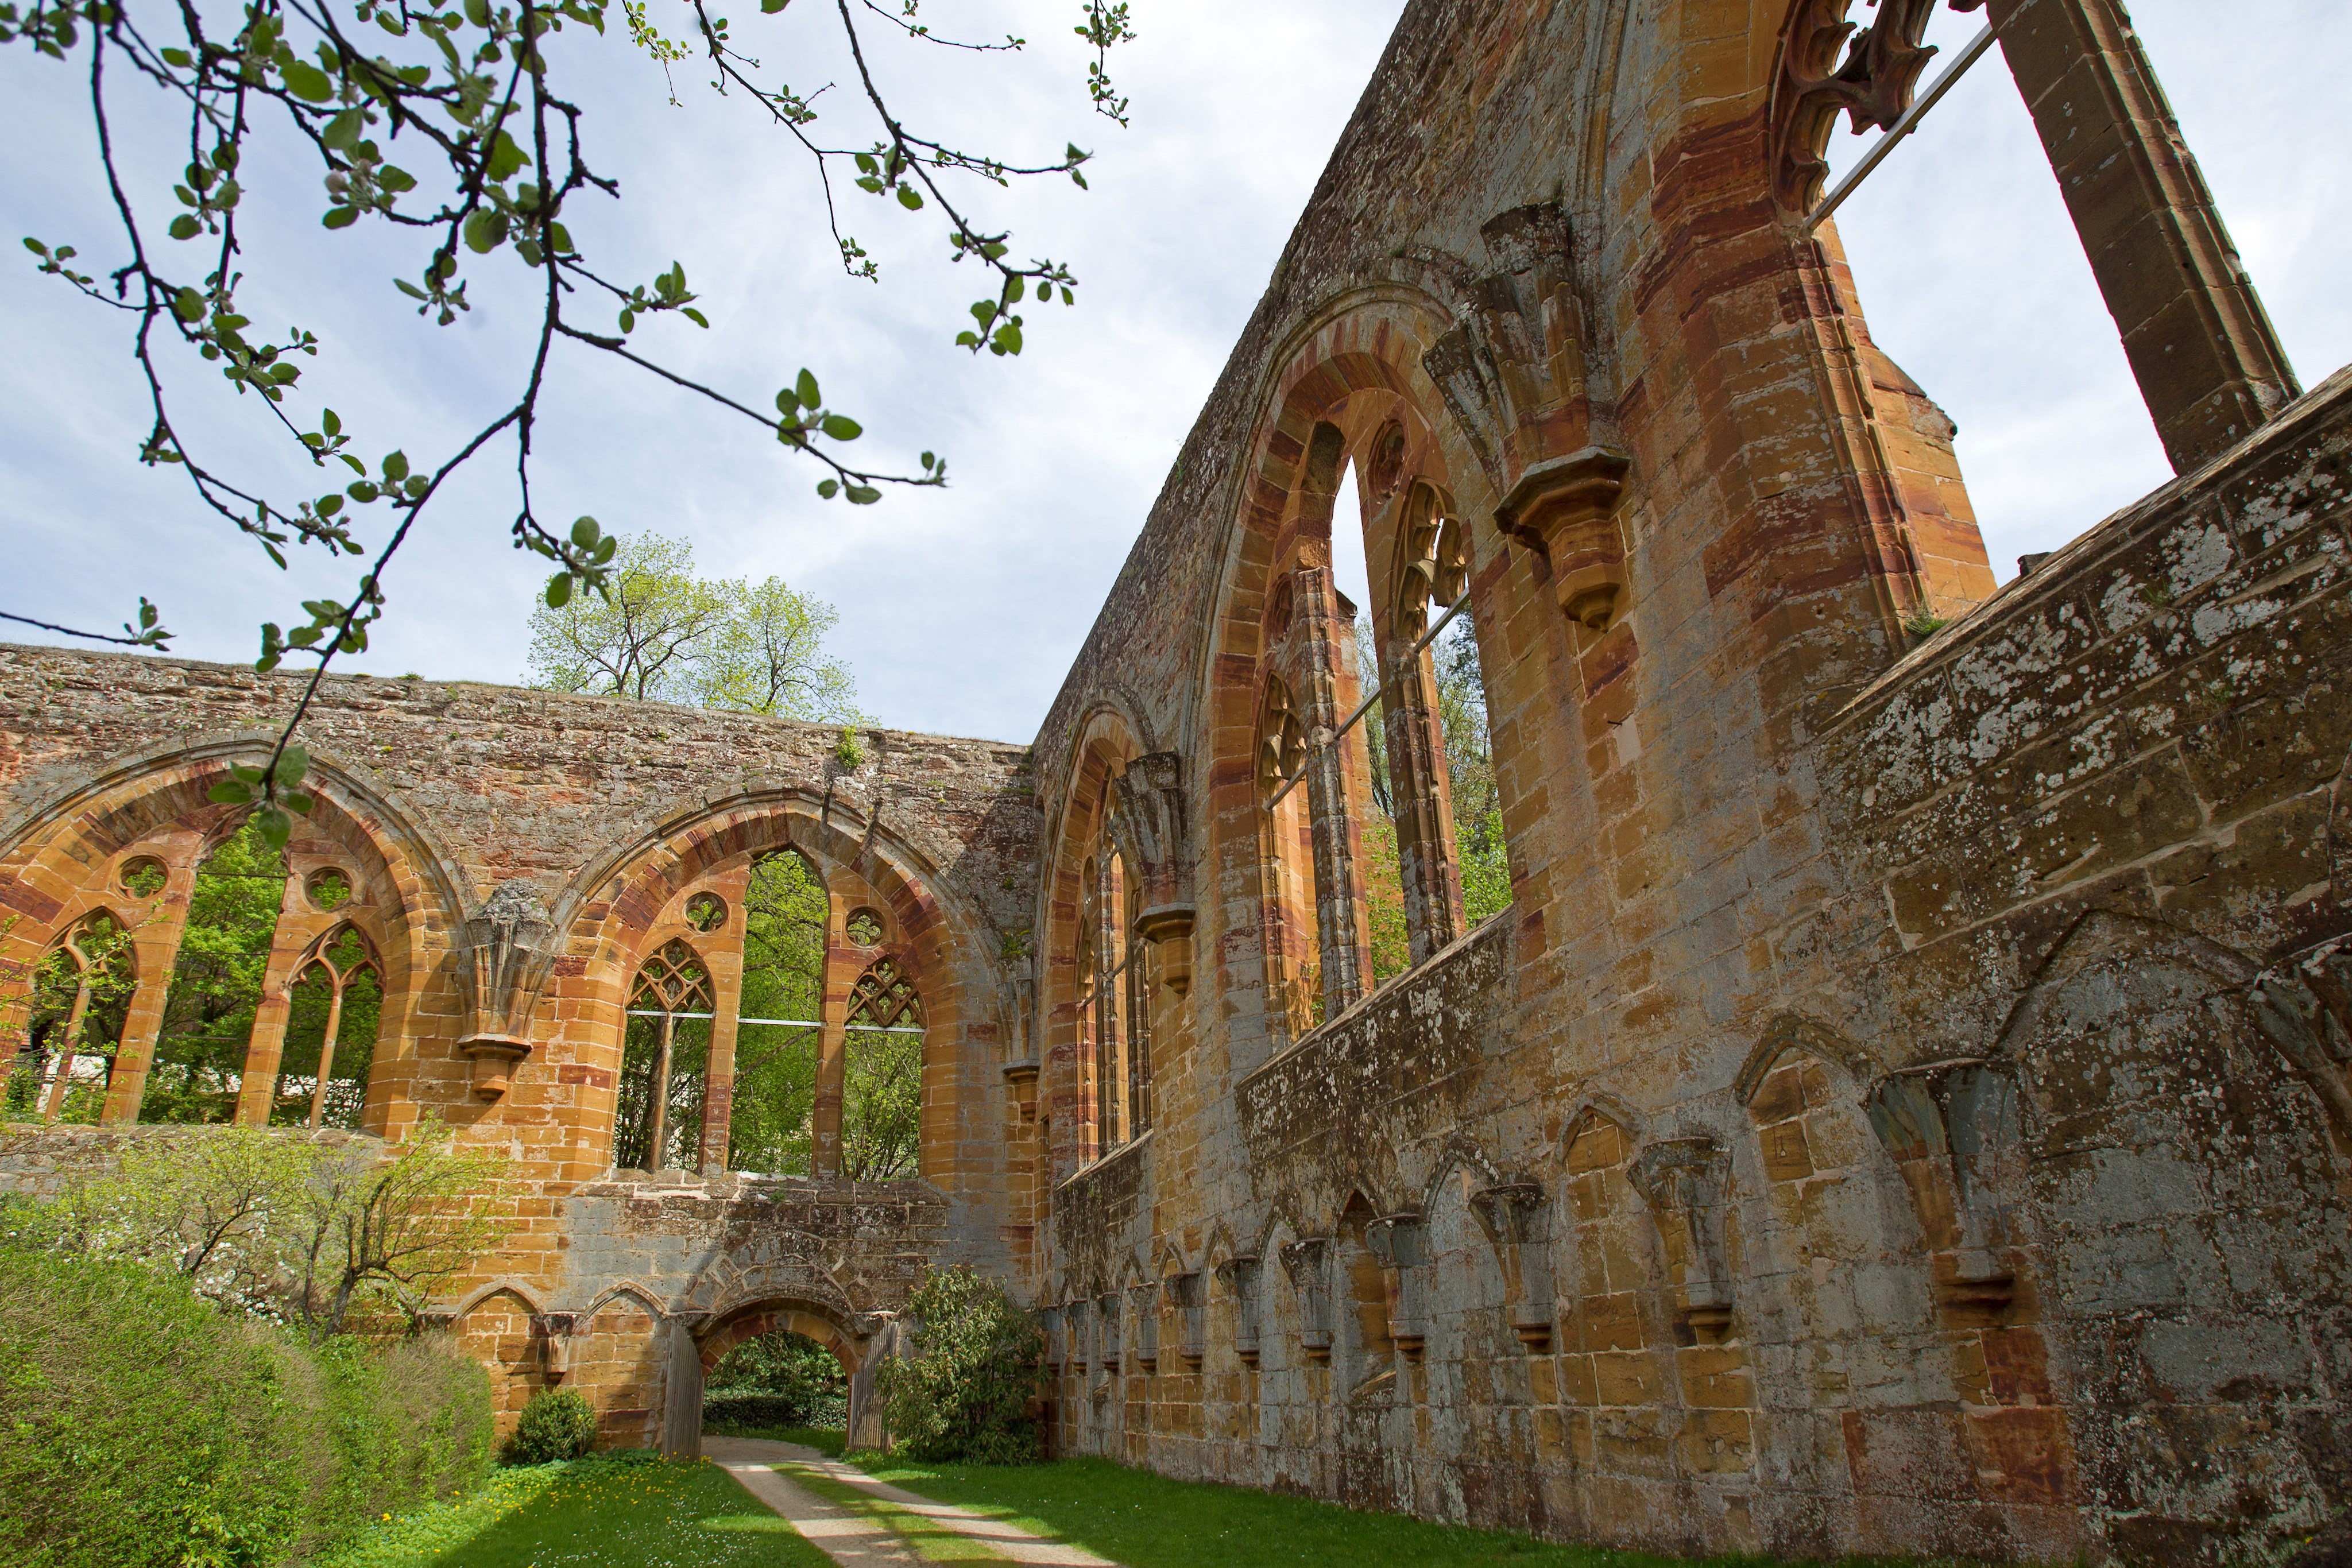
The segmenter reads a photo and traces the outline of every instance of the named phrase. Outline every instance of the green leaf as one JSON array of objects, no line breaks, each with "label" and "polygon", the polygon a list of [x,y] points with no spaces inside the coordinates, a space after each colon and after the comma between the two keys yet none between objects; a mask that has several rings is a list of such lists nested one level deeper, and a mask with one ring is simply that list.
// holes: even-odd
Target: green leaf
[{"label": "green leaf", "polygon": [[254,811],[248,821],[257,833],[273,852],[282,852],[290,837],[292,823],[288,812],[275,806],[266,805]]},{"label": "green leaf", "polygon": [[331,230],[341,229],[354,224],[360,215],[358,208],[348,206],[331,208],[322,217],[322,225]]},{"label": "green leaf", "polygon": [[839,482],[832,477],[820,482],[816,487],[821,497],[830,499],[839,491]]},{"label": "green leaf", "polygon": [[296,96],[311,102],[326,102],[335,95],[334,81],[323,71],[298,59],[289,59],[281,66],[281,73],[287,86]]},{"label": "green leaf", "polygon": [[910,184],[901,183],[898,189],[898,200],[902,206],[910,211],[920,210],[925,203],[919,192]]},{"label": "green leaf", "polygon": [[709,326],[708,319],[699,310],[690,306],[681,307],[681,313],[695,322],[703,329],[708,329]]},{"label": "green leaf", "polygon": [[207,798],[216,803],[230,805],[248,804],[254,797],[250,786],[233,780],[226,780],[213,786],[207,793]]},{"label": "green leaf", "polygon": [[856,505],[871,505],[880,500],[880,491],[877,487],[852,484],[845,487],[845,494],[850,502]]},{"label": "green leaf", "polygon": [[610,561],[615,552],[619,541],[617,536],[608,536],[604,538],[595,548],[593,558],[595,564],[602,565]]},{"label": "green leaf", "polygon": [[360,110],[352,109],[334,116],[320,133],[321,142],[330,149],[348,152],[355,147],[364,128],[363,115]]},{"label": "green leaf", "polygon": [[506,236],[507,221],[504,215],[492,208],[479,208],[467,218],[464,226],[464,239],[468,247],[478,254],[486,254],[497,248]]},{"label": "green leaf", "polygon": [[375,177],[378,187],[383,192],[397,193],[415,188],[416,182],[415,177],[396,166],[385,165],[379,170]]},{"label": "green leaf", "polygon": [[423,497],[431,487],[431,482],[425,476],[416,475],[409,477],[405,482],[404,487],[405,495],[412,498]]},{"label": "green leaf", "polygon": [[404,478],[409,473],[409,463],[403,452],[397,450],[386,455],[383,462],[382,472],[388,480],[396,482]]},{"label": "green leaf", "polygon": [[493,136],[486,163],[486,172],[492,182],[505,182],[527,165],[530,160],[509,133],[502,128]]},{"label": "green leaf", "polygon": [[324,434],[331,438],[341,433],[341,423],[338,414],[331,408],[322,409],[321,429]]},{"label": "green leaf", "polygon": [[173,239],[184,241],[195,237],[202,230],[202,225],[193,214],[182,214],[172,220],[167,231]]},{"label": "green leaf", "polygon": [[187,51],[174,47],[164,47],[160,52],[161,57],[169,65],[178,68],[186,68],[194,64],[193,57]]},{"label": "green leaf", "polygon": [[936,466],[936,458],[933,453],[927,451],[920,455],[921,466],[927,470]]},{"label": "green leaf", "polygon": [[635,316],[634,310],[625,308],[619,312],[618,322],[621,331],[625,334],[633,330]]},{"label": "green leaf", "polygon": [[583,549],[593,548],[600,538],[601,530],[597,521],[591,516],[583,516],[576,519],[570,531],[571,541],[576,546]]},{"label": "green leaf", "polygon": [[822,421],[822,429],[828,437],[839,441],[852,441],[862,435],[862,426],[849,417],[836,413],[827,413]]},{"label": "green leaf", "polygon": [[816,380],[807,369],[803,368],[799,373],[795,388],[798,400],[803,406],[812,411],[818,409],[823,402]]},{"label": "green leaf", "polygon": [[329,494],[319,498],[316,504],[316,508],[321,517],[331,517],[342,508],[344,498],[341,494]]},{"label": "green leaf", "polygon": [[289,791],[280,795],[281,803],[289,810],[294,812],[306,815],[311,810],[312,796],[308,792]]},{"label": "green leaf", "polygon": [[194,323],[201,319],[205,312],[205,304],[202,297],[194,287],[183,287],[174,298],[173,308],[176,314],[183,322]]},{"label": "green leaf", "polygon": [[761,9],[763,14],[777,14],[785,9],[789,0],[760,0]]},{"label": "green leaf", "polygon": [[371,482],[362,480],[347,486],[347,492],[354,500],[363,503],[372,503],[381,495],[378,487]]},{"label": "green leaf", "polygon": [[281,789],[298,788],[310,766],[310,759],[305,747],[290,744],[281,752],[277,768],[277,782]]},{"label": "green leaf", "polygon": [[546,587],[544,596],[548,607],[560,610],[569,602],[572,591],[572,579],[569,572],[560,572],[551,577]]}]

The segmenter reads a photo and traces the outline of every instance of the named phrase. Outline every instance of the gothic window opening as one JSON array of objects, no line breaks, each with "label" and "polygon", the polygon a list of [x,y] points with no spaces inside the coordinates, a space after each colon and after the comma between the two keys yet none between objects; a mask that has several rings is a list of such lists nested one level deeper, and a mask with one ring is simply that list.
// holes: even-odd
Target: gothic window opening
[{"label": "gothic window opening", "polygon": [[614,1161],[615,1167],[652,1172],[673,1167],[698,1168],[701,1120],[715,994],[709,971],[697,950],[681,939],[673,939],[643,963],[632,989],[618,1095]]},{"label": "gothic window opening", "polygon": [[289,988],[287,1030],[269,1116],[271,1125],[358,1128],[383,1009],[381,967],[362,934],[348,924],[331,935]]},{"label": "gothic window opening", "polygon": [[1278,674],[1268,674],[1261,697],[1256,731],[1255,781],[1259,800],[1268,808],[1262,813],[1261,836],[1265,939],[1271,987],[1278,990],[1289,1036],[1295,1039],[1321,1023],[1323,1013],[1313,839],[1305,790],[1295,784],[1306,766],[1305,731],[1287,686]]},{"label": "gothic window opening", "polygon": [[841,1174],[854,1180],[887,1180],[917,1175],[919,1161],[924,1022],[920,996],[892,957],[883,957],[869,965],[849,993],[844,1063]]},{"label": "gothic window opening", "polygon": [[794,851],[764,855],[752,863],[743,896],[743,961],[727,1159],[728,1168],[772,1175],[807,1176],[813,1170],[814,1115],[820,1054],[829,898],[824,882],[806,858]]},{"label": "gothic window opening", "polygon": [[29,1049],[6,1085],[5,1108],[11,1114],[37,1114],[47,1120],[94,1124],[103,1108],[136,983],[134,959],[128,930],[112,915],[100,911],[84,917],[38,964],[31,993],[27,1033]]},{"label": "gothic window opening", "polygon": [[289,873],[279,852],[269,848],[249,821],[211,852],[194,874],[187,915],[139,1114],[142,1123],[226,1123],[234,1118],[279,915],[287,898]]},{"label": "gothic window opening", "polygon": [[[1377,988],[1408,969],[1420,955],[1412,944],[1399,811],[1402,804],[1385,730],[1383,680],[1365,525],[1384,494],[1376,484],[1369,495],[1360,486],[1358,465],[1351,459],[1345,465],[1328,517],[1331,602],[1329,662],[1339,767],[1339,787],[1347,817],[1346,831],[1360,937],[1357,957],[1365,988]],[[1402,430],[1391,423],[1372,442],[1382,470],[1402,465]]]},{"label": "gothic window opening", "polygon": [[[1407,496],[1398,531],[1400,567],[1391,640],[1397,663],[1387,695],[1391,706],[1382,739],[1398,767],[1399,818],[1406,842],[1406,886],[1426,939],[1416,943],[1417,960],[1509,905],[1509,886],[1485,687],[1467,591],[1470,559],[1468,527],[1435,486],[1415,480]],[[1428,845],[1425,862],[1414,862],[1417,844]]]}]

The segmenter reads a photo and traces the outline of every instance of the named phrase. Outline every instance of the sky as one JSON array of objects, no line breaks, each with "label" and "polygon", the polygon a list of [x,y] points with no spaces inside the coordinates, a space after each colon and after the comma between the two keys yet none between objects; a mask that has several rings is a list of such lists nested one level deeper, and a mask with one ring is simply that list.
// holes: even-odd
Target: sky
[{"label": "sky", "polygon": [[[946,262],[938,222],[846,192],[845,224],[882,263],[879,285],[841,276],[808,164],[740,96],[716,97],[692,65],[664,72],[618,37],[562,38],[557,57],[587,110],[589,161],[622,182],[622,199],[568,209],[572,234],[616,276],[644,279],[680,260],[712,330],[668,319],[638,333],[667,361],[761,407],[805,365],[866,431],[859,457],[903,465],[926,448],[947,455],[952,485],[854,509],[814,496],[819,472],[750,423],[582,350],[558,360],[538,437],[534,492],[541,517],[688,538],[706,576],[781,577],[838,608],[833,647],[856,673],[861,707],[888,726],[1026,741],[1038,725],[1377,59],[1402,0],[1138,0],[1135,41],[1110,57],[1133,121],[1125,131],[1088,111],[1073,0],[971,4],[926,14],[974,37],[1020,31],[1035,41],[1021,54],[964,55],[877,36],[871,57],[902,115],[1003,154],[1051,157],[1068,141],[1095,151],[1085,192],[1057,177],[975,197],[980,217],[1014,231],[1013,251],[1067,261],[1082,281],[1076,308],[1031,304],[1020,358],[971,357],[952,346],[978,279]],[[1996,53],[1982,60],[1839,215],[1874,336],[1958,421],[1959,457],[2000,577],[2169,476],[2025,112]],[[351,568],[300,550],[286,573],[197,504],[181,476],[131,463],[146,420],[121,318],[37,275],[25,256],[0,266],[0,536],[10,545],[0,610],[110,630],[145,593],[162,606],[177,656],[249,661],[260,621],[301,622],[300,599],[347,593]],[[2208,0],[2141,0],[2133,14],[2253,277],[2307,386],[2352,358],[2352,301],[2340,285],[2352,247],[2352,139],[2341,81],[2352,67],[2352,7],[2336,0],[2239,0],[2221,40]],[[249,171],[247,306],[259,329],[296,321],[322,346],[291,408],[335,407],[362,450],[436,457],[511,402],[528,355],[531,303],[512,261],[478,267],[474,310],[448,329],[417,319],[389,282],[425,259],[388,251],[381,230],[321,231],[315,171],[295,162]],[[515,503],[509,447],[477,461],[428,512],[386,580],[392,603],[360,670],[499,682],[525,677],[528,617],[545,564],[508,547]],[[111,266],[121,243],[102,205],[82,79],[17,47],[0,54],[0,123],[43,155],[0,168],[0,224]],[[206,456],[293,496],[311,483],[258,415],[199,366],[170,372],[179,420]],[[818,130],[863,141],[822,8],[804,5],[737,26],[738,42],[804,93],[827,83]],[[168,177],[173,125],[140,93],[121,95],[117,144]],[[1942,14],[1928,41],[1957,47],[1980,23]],[[159,225],[171,204],[160,184],[133,194]],[[1839,131],[1832,157],[1843,169],[1868,142]]]}]

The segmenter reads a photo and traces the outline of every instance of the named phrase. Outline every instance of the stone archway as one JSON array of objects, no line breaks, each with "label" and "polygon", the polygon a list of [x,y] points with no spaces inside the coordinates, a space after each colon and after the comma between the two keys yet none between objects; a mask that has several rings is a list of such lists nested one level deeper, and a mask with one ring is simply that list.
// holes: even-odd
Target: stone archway
[{"label": "stone archway", "polygon": [[[863,1335],[822,1303],[792,1297],[769,1297],[743,1302],[715,1317],[695,1335],[696,1360],[691,1368],[692,1398],[690,1417],[678,1424],[691,1428],[690,1451],[698,1455],[703,1388],[708,1378],[735,1347],[777,1329],[798,1333],[829,1351],[840,1364],[850,1385],[845,1440],[850,1448],[880,1448],[886,1441],[879,1401],[874,1387],[874,1370],[896,1347],[896,1321],[878,1313]],[[680,1416],[689,1416],[681,1404]]]}]

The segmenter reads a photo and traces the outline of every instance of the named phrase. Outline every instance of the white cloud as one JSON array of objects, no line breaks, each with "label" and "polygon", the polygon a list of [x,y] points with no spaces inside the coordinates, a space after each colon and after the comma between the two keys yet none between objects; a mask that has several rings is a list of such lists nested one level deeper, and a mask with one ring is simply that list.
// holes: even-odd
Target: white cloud
[{"label": "white cloud", "polygon": [[[937,224],[857,197],[845,223],[885,263],[881,287],[844,280],[818,226],[809,172],[740,97],[714,99],[698,67],[676,68],[681,108],[669,108],[658,70],[619,40],[564,39],[582,68],[593,162],[623,180],[624,202],[576,204],[572,229],[617,275],[637,279],[682,259],[715,329],[661,322],[649,339],[682,368],[761,402],[805,363],[866,427],[873,456],[947,454],[955,485],[855,510],[814,498],[815,472],[751,426],[585,352],[562,356],[539,435],[541,514],[690,536],[705,571],[782,576],[834,601],[866,707],[896,726],[1026,739],[1049,703],[1379,56],[1402,0],[1186,1],[1138,7],[1139,39],[1111,61],[1135,113],[1129,131],[1087,114],[1066,0],[965,7],[1035,38],[1030,56],[982,59],[894,46],[880,56],[901,109],[990,148],[1055,154],[1066,138],[1097,150],[1087,193],[1052,179],[986,199],[1021,251],[1067,259],[1083,281],[1079,307],[1034,306],[1019,361],[971,360],[950,344],[978,280],[945,264]],[[1852,202],[1840,221],[1875,335],[1961,423],[1961,455],[1998,565],[2070,536],[2165,477],[2161,458],[2015,90],[1990,57]],[[1,609],[110,627],[145,591],[162,601],[188,656],[250,659],[256,623],[350,580],[311,554],[285,577],[196,507],[180,476],[128,464],[146,422],[119,318],[16,265],[0,268],[12,351],[0,361],[0,526],[15,547]],[[2352,356],[2352,310],[2334,284],[2348,245],[2342,97],[2328,76],[2352,55],[2352,8],[2321,0],[2246,0],[2221,48],[2198,0],[2143,0],[2135,11],[2206,172],[2307,382]],[[373,445],[439,453],[513,397],[527,347],[520,268],[486,269],[472,318],[445,331],[418,321],[390,288],[379,240],[322,234],[299,168],[281,212],[254,212],[257,323],[301,320],[327,341],[310,382]],[[510,452],[494,453],[438,503],[392,573],[393,612],[362,668],[499,680],[519,677],[538,562],[505,547],[513,505]],[[0,185],[14,229],[112,255],[77,75],[15,50],[0,61],[0,95],[17,148]],[[195,428],[232,461],[277,461],[253,408],[185,369],[175,383],[211,405]],[[799,8],[737,28],[752,54],[819,35]],[[783,72],[796,89],[847,78],[821,52]],[[123,133],[170,156],[163,121],[130,115]],[[1976,18],[1941,16],[1932,38],[1958,44]],[[2294,46],[2246,50],[2249,35]]]}]

